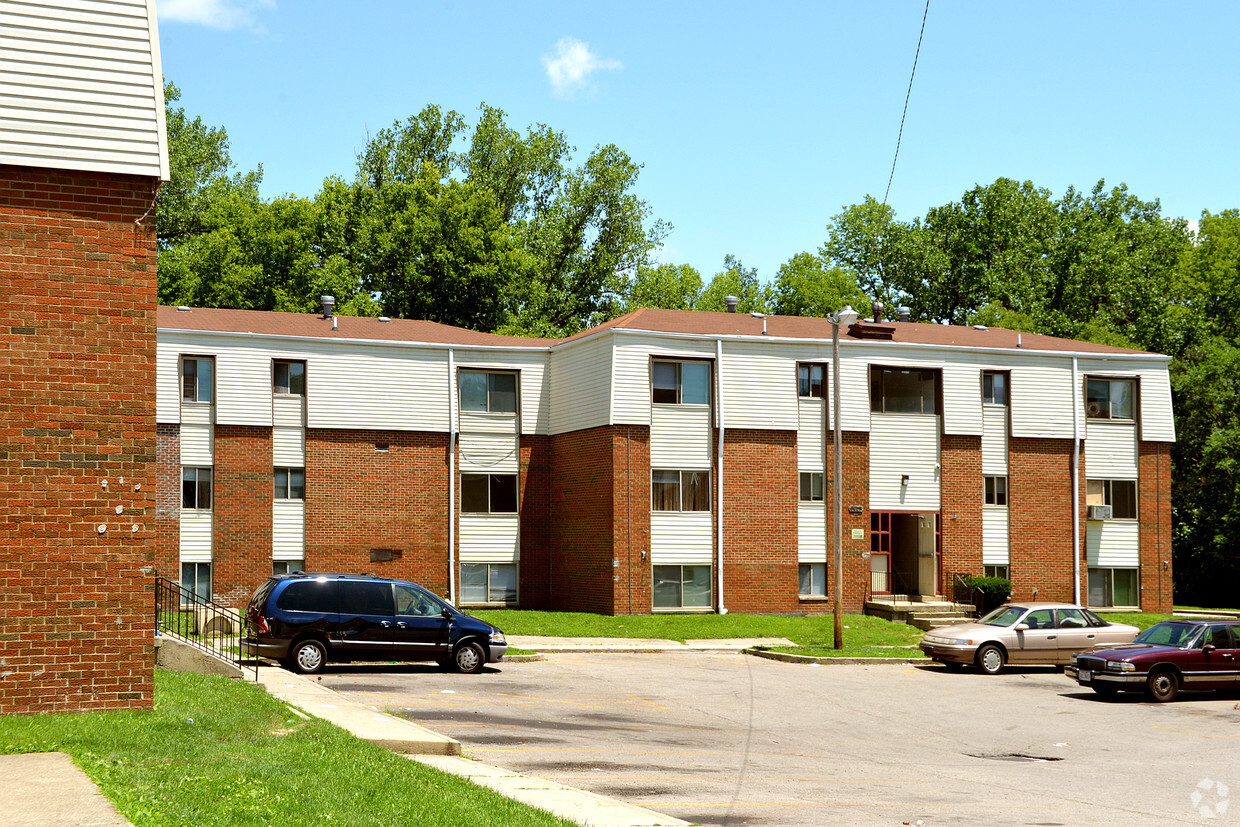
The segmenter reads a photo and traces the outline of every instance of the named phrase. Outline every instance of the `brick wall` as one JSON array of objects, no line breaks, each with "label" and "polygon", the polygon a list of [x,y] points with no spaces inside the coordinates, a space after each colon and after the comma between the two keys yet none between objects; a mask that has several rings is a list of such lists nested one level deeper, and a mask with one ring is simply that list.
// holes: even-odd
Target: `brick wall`
[{"label": "brick wall", "polygon": [[272,572],[273,500],[273,463],[272,428],[217,424],[214,428],[212,583],[213,599],[226,605],[242,607],[254,591]]},{"label": "brick wall", "polygon": [[948,578],[952,573],[981,575],[983,571],[982,552],[982,517],[984,498],[980,436],[944,434],[941,441],[940,461],[941,498],[940,527],[942,552],[939,589],[942,594],[951,595],[951,585]]},{"label": "brick wall", "polygon": [[[843,608],[845,612],[860,613],[870,589],[870,561],[867,555],[870,550],[869,433],[842,431],[841,435],[843,484],[842,493]],[[829,523],[832,534],[828,539],[829,553],[828,597],[833,597],[835,585],[834,546],[834,525]],[[828,446],[828,478],[830,485],[834,485],[834,443]],[[826,491],[828,509],[832,509],[832,490],[829,486]],[[856,540],[851,537],[854,529],[863,530],[862,539]],[[854,514],[849,511],[850,506],[860,506],[860,513]],[[830,611],[833,604],[829,600],[825,610]]]},{"label": "brick wall", "polygon": [[[1171,466],[1169,445],[1165,443],[1139,442],[1139,491],[1138,512],[1140,520],[1140,567],[1141,607],[1146,612],[1169,613],[1172,609],[1172,569],[1171,538],[1172,516],[1170,498]],[[1168,564],[1165,570],[1162,565],[1163,560]]]},{"label": "brick wall", "polygon": [[157,470],[155,492],[156,571],[160,577],[178,581],[180,576],[180,509],[182,501],[180,447],[180,426],[176,424],[156,424],[157,455]]},{"label": "brick wall", "polygon": [[[307,570],[355,572],[412,580],[443,596],[448,592],[449,472],[448,468],[448,433],[320,429],[306,429],[306,481],[305,560]],[[400,552],[400,557],[386,562],[370,562],[371,549],[392,549]],[[386,445],[388,450],[376,450],[376,444]],[[270,483],[264,489],[270,499]]]},{"label": "brick wall", "polygon": [[[1070,601],[1074,598],[1073,577],[1072,484],[1071,454],[1073,442],[1069,439],[1041,439],[1013,437],[1009,440],[1009,497],[1011,578],[1013,583],[1012,598],[1020,600]],[[1084,464],[1082,451],[1080,475],[1080,517],[1082,597],[1085,589],[1084,534]]]},{"label": "brick wall", "polygon": [[520,478],[519,482],[520,526],[519,600],[522,608],[539,609],[551,609],[551,550],[552,546],[551,513],[552,491],[551,438],[539,435],[521,435],[520,440]]},{"label": "brick wall", "polygon": [[5,287],[0,307],[0,587],[0,714],[148,707],[152,704],[153,644],[152,625],[153,579],[140,569],[154,565],[156,538],[154,383],[156,275],[152,180],[137,176],[53,171],[0,165],[0,281]]}]

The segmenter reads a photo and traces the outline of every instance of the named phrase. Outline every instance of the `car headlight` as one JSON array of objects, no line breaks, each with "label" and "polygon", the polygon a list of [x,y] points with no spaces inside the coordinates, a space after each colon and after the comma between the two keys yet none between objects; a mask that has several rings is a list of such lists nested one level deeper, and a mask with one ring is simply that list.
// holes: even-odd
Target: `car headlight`
[{"label": "car headlight", "polygon": [[489,637],[489,642],[497,644],[506,644],[506,640],[502,632],[495,631],[491,633]]},{"label": "car headlight", "polygon": [[926,635],[924,640],[931,643],[946,645],[969,645],[973,642],[970,640],[957,639],[933,635]]},{"label": "car headlight", "polygon": [[1130,672],[1135,671],[1136,667],[1133,663],[1124,661],[1108,661],[1106,665],[1107,671]]},{"label": "car headlight", "polygon": [[1070,657],[1070,664],[1074,666],[1078,664],[1078,655],[1074,652]]}]

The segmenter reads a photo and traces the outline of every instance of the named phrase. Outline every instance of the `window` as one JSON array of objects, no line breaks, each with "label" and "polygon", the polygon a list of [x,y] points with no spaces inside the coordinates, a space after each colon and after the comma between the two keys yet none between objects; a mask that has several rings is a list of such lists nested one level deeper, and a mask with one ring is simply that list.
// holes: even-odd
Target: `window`
[{"label": "window", "polygon": [[517,604],[517,566],[513,564],[461,564],[461,598],[463,603],[496,603]]},{"label": "window", "polygon": [[274,394],[279,395],[288,395],[305,396],[305,362],[289,361],[276,360],[273,366],[273,378]]},{"label": "window", "polygon": [[882,413],[937,414],[938,371],[871,367],[871,411]]},{"label": "window", "polygon": [[515,413],[517,409],[517,373],[495,373],[461,370],[460,375],[460,405],[462,411],[468,411],[498,413]]},{"label": "window", "polygon": [[182,400],[186,402],[201,402],[210,403],[213,399],[213,369],[214,363],[212,358],[194,357],[182,357]]},{"label": "window", "polygon": [[1129,380],[1088,379],[1086,393],[1086,413],[1088,418],[1134,420],[1134,409],[1135,381]]},{"label": "window", "polygon": [[1003,372],[983,372],[982,376],[983,386],[983,404],[1008,405],[1008,374]]},{"label": "window", "polygon": [[281,500],[305,500],[305,481],[303,468],[274,468],[274,499]]},{"label": "window", "polygon": [[683,404],[710,404],[710,364],[706,362],[655,360],[652,363],[652,399],[654,403]]},{"label": "window", "polygon": [[799,472],[800,502],[819,502],[824,500],[824,476],[822,472]]},{"label": "window", "polygon": [[211,564],[206,562],[182,562],[181,567],[181,587],[186,591],[200,598],[211,599]]},{"label": "window", "polygon": [[654,565],[653,570],[653,608],[709,608],[711,604],[711,566],[677,565]]},{"label": "window", "polygon": [[810,564],[799,564],[799,596],[826,596],[825,563],[812,563]]},{"label": "window", "polygon": [[798,364],[798,393],[800,397],[809,398],[824,398],[824,386],[825,366],[817,364]]},{"label": "window", "polygon": [[342,622],[346,619],[343,615],[367,615],[390,616],[394,615],[393,585],[389,582],[338,580],[339,608]]},{"label": "window", "polygon": [[210,510],[212,506],[212,467],[182,467],[182,509]]},{"label": "window", "polygon": [[1004,506],[1008,506],[1007,481],[1007,476],[984,476],[984,503],[987,505]]},{"label": "window", "polygon": [[983,565],[983,576],[988,577],[996,577],[1006,579],[1010,579],[1010,565]]},{"label": "window", "polygon": [[444,605],[423,590],[405,585],[395,584],[396,614],[415,617],[443,617]]},{"label": "window", "polygon": [[281,592],[277,600],[277,608],[284,611],[300,611],[327,614],[335,613],[338,609],[336,582],[322,578],[293,581]]},{"label": "window", "polygon": [[1087,480],[1086,495],[1086,505],[1108,505],[1112,507],[1112,519],[1137,519],[1136,480]]},{"label": "window", "polygon": [[1103,568],[1090,567],[1088,571],[1088,595],[1089,605],[1093,607],[1135,607],[1139,605],[1137,574],[1137,569]]},{"label": "window", "polygon": [[709,471],[652,470],[652,511],[710,511],[710,476]]},{"label": "window", "polygon": [[273,561],[273,568],[272,566],[273,575],[278,575],[300,573],[304,573],[305,569],[304,564],[304,560],[288,561]]},{"label": "window", "polygon": [[517,513],[517,476],[513,474],[483,474],[461,473],[461,513]]}]

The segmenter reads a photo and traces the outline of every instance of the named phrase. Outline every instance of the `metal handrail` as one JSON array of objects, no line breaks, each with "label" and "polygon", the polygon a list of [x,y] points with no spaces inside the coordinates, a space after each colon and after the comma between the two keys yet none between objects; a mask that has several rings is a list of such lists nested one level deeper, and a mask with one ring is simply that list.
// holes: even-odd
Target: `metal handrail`
[{"label": "metal handrail", "polygon": [[970,603],[979,614],[982,614],[983,604],[982,590],[968,582],[965,575],[958,573],[952,573],[952,581],[953,601],[957,603]]},{"label": "metal handrail", "polygon": [[175,636],[180,642],[236,664],[240,669],[252,668],[257,679],[258,661],[245,662],[241,649],[244,621],[243,612],[200,596],[176,582],[165,578],[156,578],[155,624],[156,634]]}]

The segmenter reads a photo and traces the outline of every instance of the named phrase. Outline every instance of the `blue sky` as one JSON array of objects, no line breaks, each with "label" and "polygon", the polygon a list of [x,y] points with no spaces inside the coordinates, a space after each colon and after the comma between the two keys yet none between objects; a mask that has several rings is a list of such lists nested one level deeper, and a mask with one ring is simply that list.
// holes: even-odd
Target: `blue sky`
[{"label": "blue sky", "polygon": [[[242,170],[264,165],[264,195],[314,195],[327,175],[352,176],[356,155],[369,135],[434,103],[474,121],[481,101],[503,109],[514,128],[542,122],[564,133],[580,159],[595,145],[614,143],[644,166],[637,191],[657,216],[675,225],[658,260],[694,265],[708,280],[731,252],[767,281],[794,253],[817,250],[831,216],[870,193],[881,200],[887,187],[925,0],[873,2],[421,2],[394,0],[157,0],[164,74],[181,88],[185,109],[229,131],[233,159]],[[1032,181],[1060,196],[1069,185],[1088,190],[1100,177],[1162,203],[1164,215],[1189,218],[1240,206],[1240,165],[1237,161],[1240,3],[1068,2],[1013,3],[931,0],[890,198],[899,218],[910,219],[1001,176]]]}]

